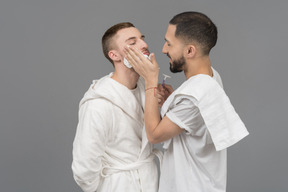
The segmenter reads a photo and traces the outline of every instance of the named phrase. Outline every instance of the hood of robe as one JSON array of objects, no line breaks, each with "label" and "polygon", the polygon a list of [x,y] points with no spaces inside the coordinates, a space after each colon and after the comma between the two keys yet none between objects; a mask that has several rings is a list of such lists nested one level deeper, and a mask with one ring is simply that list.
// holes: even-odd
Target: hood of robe
[{"label": "hood of robe", "polygon": [[130,90],[125,86],[119,83],[110,77],[114,74],[110,73],[109,75],[105,76],[98,80],[93,80],[93,81],[88,90],[84,95],[79,104],[79,109],[87,101],[99,98],[104,99],[112,103],[116,106],[120,108],[135,120],[142,124],[143,124],[142,137],[142,144],[141,151],[139,155],[139,161],[144,160],[149,157],[153,153],[155,153],[161,162],[162,156],[162,151],[153,150],[153,144],[149,143],[146,133],[144,125],[144,114],[143,110],[145,106],[145,80],[140,76],[137,84],[137,88],[140,89],[140,101],[138,101]]},{"label": "hood of robe", "polygon": [[88,90],[80,101],[79,108],[86,102],[94,99],[101,98],[106,100],[112,103],[122,109],[126,113],[133,118],[139,121],[144,119],[143,108],[144,110],[145,94],[145,88],[144,79],[140,76],[137,84],[137,88],[140,89],[141,97],[140,101],[137,100],[133,94],[127,87],[123,85],[111,78],[113,73],[108,74],[110,75],[105,76],[98,80],[93,80],[93,81]]}]

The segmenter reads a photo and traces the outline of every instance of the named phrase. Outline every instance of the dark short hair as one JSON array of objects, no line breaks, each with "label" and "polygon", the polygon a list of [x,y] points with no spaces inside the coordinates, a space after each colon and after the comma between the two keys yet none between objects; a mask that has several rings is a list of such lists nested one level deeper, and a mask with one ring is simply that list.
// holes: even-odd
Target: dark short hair
[{"label": "dark short hair", "polygon": [[123,22],[114,25],[107,30],[106,31],[103,36],[102,39],[102,49],[105,56],[110,62],[114,65],[113,61],[111,59],[108,54],[110,50],[114,49],[113,48],[113,44],[112,40],[113,38],[119,30],[126,28],[133,27],[135,27],[132,23],[128,22]]},{"label": "dark short hair", "polygon": [[210,18],[204,14],[199,12],[183,12],[173,17],[169,23],[173,25],[176,25],[175,37],[179,38],[180,39],[186,44],[193,42],[197,43],[201,46],[203,54],[207,55],[209,54],[211,49],[216,45],[218,32],[217,33],[217,28]]}]

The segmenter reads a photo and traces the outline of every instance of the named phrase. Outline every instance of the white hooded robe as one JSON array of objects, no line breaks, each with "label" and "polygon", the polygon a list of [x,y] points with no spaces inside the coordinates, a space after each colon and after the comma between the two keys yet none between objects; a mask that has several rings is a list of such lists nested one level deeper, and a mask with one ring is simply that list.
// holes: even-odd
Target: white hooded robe
[{"label": "white hooded robe", "polygon": [[158,175],[155,160],[155,152],[158,156],[160,154],[153,149],[153,145],[148,142],[144,126],[144,114],[143,110],[144,106],[145,94],[144,80],[140,78],[137,84],[137,88],[131,91],[126,87],[111,78],[112,73],[98,80],[94,80],[88,91],[86,93],[80,103],[79,110],[79,120],[73,146],[73,156],[72,169],[76,183],[86,192],[139,192],[156,192],[158,188]]}]

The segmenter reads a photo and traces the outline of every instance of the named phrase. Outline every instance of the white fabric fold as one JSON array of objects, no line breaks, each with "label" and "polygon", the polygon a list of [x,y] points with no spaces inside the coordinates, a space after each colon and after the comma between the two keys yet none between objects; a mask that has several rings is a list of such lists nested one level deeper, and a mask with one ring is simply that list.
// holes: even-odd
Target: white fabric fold
[{"label": "white fabric fold", "polygon": [[[84,103],[90,100],[101,98],[108,100],[115,105],[122,109],[123,111],[136,120],[142,122],[144,118],[143,110],[143,106],[142,106],[144,101],[142,103],[134,102],[131,101],[134,97],[127,87],[110,78],[113,74],[114,73],[110,73],[110,74],[104,77],[99,80],[93,80],[92,84],[91,84],[89,89],[81,100],[79,106],[80,108],[83,103]],[[138,85],[139,89],[143,90],[145,89],[143,84],[144,80],[140,77]],[[141,90],[142,96],[141,100],[144,100],[145,95],[144,96]],[[111,94],[111,90],[113,90],[113,94]]]},{"label": "white fabric fold", "polygon": [[123,165],[124,164],[117,164],[120,162],[114,161],[115,162],[109,161],[111,162],[105,163],[108,165],[104,165],[101,170],[101,176],[104,177],[108,177],[113,174],[123,171],[130,171],[139,169],[142,166],[147,163],[151,163],[154,159],[155,155],[152,153],[149,157],[143,160],[139,160],[132,163],[127,164]]},{"label": "white fabric fold", "polygon": [[[191,98],[195,104],[198,108],[208,129],[214,144],[217,151],[224,149],[236,143],[249,134],[244,124],[236,112],[230,101],[228,97],[222,88],[214,79],[207,75],[200,74],[190,78],[186,81],[176,90],[170,95],[164,104],[161,110],[161,114],[163,117],[177,96],[184,95]],[[171,143],[171,139],[163,143],[163,148],[167,149]]]}]

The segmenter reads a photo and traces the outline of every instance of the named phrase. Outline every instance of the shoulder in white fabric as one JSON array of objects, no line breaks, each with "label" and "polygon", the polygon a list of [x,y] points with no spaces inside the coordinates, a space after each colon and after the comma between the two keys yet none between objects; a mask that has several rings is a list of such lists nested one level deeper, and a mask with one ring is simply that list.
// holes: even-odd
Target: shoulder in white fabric
[{"label": "shoulder in white fabric", "polygon": [[236,112],[228,97],[225,92],[221,87],[214,79],[207,75],[198,75],[193,77],[192,77],[186,81],[176,90],[170,96],[164,104],[162,108],[161,115],[165,115],[171,104],[174,100],[177,95],[182,95],[191,96],[196,99],[196,105],[199,109],[205,123],[209,131],[214,144],[217,151],[224,149],[236,143],[249,134],[244,124]]}]

